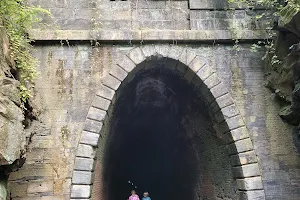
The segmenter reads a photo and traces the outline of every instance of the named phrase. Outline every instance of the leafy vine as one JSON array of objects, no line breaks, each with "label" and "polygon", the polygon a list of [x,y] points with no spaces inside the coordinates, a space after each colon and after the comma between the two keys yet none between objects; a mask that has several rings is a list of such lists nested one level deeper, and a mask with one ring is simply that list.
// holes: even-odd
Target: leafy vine
[{"label": "leafy vine", "polygon": [[257,52],[259,48],[265,47],[266,51],[265,55],[261,58],[264,60],[267,59],[271,66],[275,66],[280,65],[282,61],[278,57],[275,52],[276,52],[274,41],[272,39],[276,34],[271,31],[274,27],[274,21],[281,22],[282,24],[286,24],[290,22],[295,15],[300,12],[300,0],[259,0],[255,1],[251,0],[252,1],[246,0],[228,0],[229,3],[234,5],[237,7],[243,7],[249,10],[252,10],[256,8],[266,8],[266,12],[259,14],[255,15],[255,20],[259,20],[263,18],[267,21],[264,28],[269,32],[268,38],[264,41],[260,41],[252,45],[250,49],[253,52]]},{"label": "leafy vine", "polygon": [[50,15],[49,11],[36,6],[30,6],[26,0],[0,0],[0,18],[3,22],[4,27],[9,38],[10,44],[10,53],[12,58],[14,59],[19,77],[15,77],[20,81],[20,97],[23,102],[26,102],[31,96],[31,90],[34,80],[37,75],[36,67],[37,61],[31,54],[32,49],[30,36],[27,34],[29,29],[31,29],[34,24],[41,22],[42,15]]}]

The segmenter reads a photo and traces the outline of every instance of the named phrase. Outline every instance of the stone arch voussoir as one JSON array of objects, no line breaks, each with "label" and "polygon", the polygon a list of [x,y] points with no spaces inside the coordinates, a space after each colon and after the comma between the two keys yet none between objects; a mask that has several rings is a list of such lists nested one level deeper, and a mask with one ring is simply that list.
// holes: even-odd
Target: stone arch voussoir
[{"label": "stone arch voussoir", "polygon": [[106,119],[112,103],[117,97],[117,92],[122,82],[129,81],[134,78],[134,71],[138,65],[153,56],[164,57],[172,59],[177,64],[171,69],[177,71],[188,81],[194,84],[206,98],[207,102],[210,106],[215,119],[219,125],[220,132],[228,137],[228,148],[233,171],[233,175],[236,181],[238,190],[238,199],[265,199],[260,170],[256,154],[246,126],[243,119],[228,90],[218,76],[215,70],[208,65],[193,51],[183,46],[157,44],[159,45],[147,45],[133,48],[128,54],[124,55],[120,61],[111,68],[108,74],[104,77],[101,85],[89,109],[77,150],[74,167],[71,190],[71,199],[90,199],[93,180],[94,158],[104,120]]}]

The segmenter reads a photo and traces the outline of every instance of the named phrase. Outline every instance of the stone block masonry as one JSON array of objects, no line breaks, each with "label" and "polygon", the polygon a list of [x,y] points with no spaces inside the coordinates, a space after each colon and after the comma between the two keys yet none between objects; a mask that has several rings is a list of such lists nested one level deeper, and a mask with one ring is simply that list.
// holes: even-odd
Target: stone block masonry
[{"label": "stone block masonry", "polygon": [[[55,25],[59,30],[39,30],[37,26],[30,34],[36,41],[33,54],[40,61],[38,66],[39,76],[36,82],[33,100],[40,111],[40,123],[36,122],[29,132],[35,132],[32,142],[28,147],[27,158],[23,166],[10,174],[8,184],[9,193],[12,200],[29,199],[61,200],[78,199],[100,199],[92,195],[97,187],[101,188],[102,182],[93,178],[102,176],[103,161],[107,131],[116,101],[125,85],[134,79],[135,75],[141,68],[152,69],[157,67],[141,63],[155,59],[166,61],[168,69],[176,73],[195,88],[206,101],[214,123],[211,134],[205,134],[209,141],[215,141],[204,145],[216,147],[203,152],[211,168],[225,171],[235,180],[235,184],[226,184],[217,178],[222,173],[204,174],[205,191],[225,196],[221,191],[210,187],[213,182],[223,186],[227,192],[236,188],[234,199],[265,199],[269,200],[280,199],[299,200],[300,160],[293,144],[290,127],[284,124],[277,116],[278,107],[268,91],[263,87],[264,73],[261,58],[262,52],[252,53],[249,49],[253,41],[266,38],[267,34],[263,29],[265,21],[255,21],[252,17],[253,13],[240,9],[234,11],[228,9],[227,1],[171,1],[131,0],[126,1],[92,0],[64,1],[32,0],[30,2],[49,9],[55,18],[45,18],[44,21]],[[227,163],[212,156],[215,152],[228,157],[228,165],[214,165],[214,163]],[[231,47],[234,39],[242,39],[238,52]],[[226,151],[216,144],[220,140],[226,142]],[[190,130],[206,124],[199,124],[195,122],[195,126],[190,126]],[[195,143],[199,142],[196,136]]]},{"label": "stone block masonry", "polygon": [[219,11],[201,10],[190,10],[190,29],[193,30],[230,30],[233,32],[237,32],[240,30],[264,30],[267,25],[267,20],[263,19],[257,20],[255,16],[267,11],[258,11],[248,12],[245,10],[239,10],[227,11],[223,10]]},{"label": "stone block masonry", "polygon": [[[34,196],[45,195],[67,199],[70,197],[70,191],[74,191],[75,197],[85,198],[90,195],[91,188],[87,186],[85,191],[75,184],[90,183],[90,179],[80,174],[74,175],[73,168],[79,172],[84,171],[91,172],[94,168],[92,162],[95,157],[94,147],[103,123],[103,118],[92,110],[105,110],[110,106],[108,101],[113,99],[116,87],[112,85],[99,87],[103,79],[111,74],[119,75],[130,72],[133,68],[128,66],[134,65],[146,55],[154,54],[160,50],[153,45],[146,45],[141,48],[143,53],[140,58],[133,55],[140,55],[140,50],[133,48],[128,48],[124,46],[106,46],[95,48],[77,45],[69,47],[52,46],[44,47],[38,46],[37,49],[46,48],[36,51],[36,55],[41,61],[40,69],[48,73],[42,73],[37,82],[36,88],[39,93],[38,102],[43,102],[42,106],[46,108],[44,115],[45,122],[50,123],[45,126],[50,128],[50,133],[47,133],[49,139],[41,144],[41,140],[33,139],[29,154],[32,159],[31,165],[26,163],[19,172],[13,172],[10,177],[11,192],[21,187],[22,180],[32,181],[33,176],[38,181],[44,182],[53,181],[53,186],[50,192],[46,194],[37,191]],[[257,169],[253,163],[258,162],[255,153],[247,148],[252,139],[254,146],[262,143],[255,138],[263,136],[254,132],[250,132],[251,140],[244,133],[246,128],[251,127],[265,127],[260,121],[254,126],[255,121],[251,120],[243,126],[231,124],[238,127],[232,131],[233,139],[236,143],[240,154],[231,156],[232,165],[237,167],[236,177],[255,176]],[[219,61],[225,56],[234,63],[236,56],[233,50],[226,45],[220,45],[212,47],[208,45],[195,45],[184,52],[189,51],[195,52],[194,58],[190,58],[188,62],[192,66],[196,64],[197,55],[205,55],[209,59],[214,72],[220,76],[220,80],[227,80],[230,76],[230,82],[224,81],[225,87],[232,88],[235,83],[231,75],[237,72],[232,70],[231,65],[220,65]],[[226,116],[235,116],[229,108],[238,96],[236,90],[230,89],[231,98],[216,86],[212,86],[216,92],[219,106],[223,109],[223,113],[230,111]],[[263,173],[270,174],[270,172],[280,171],[279,166],[279,161],[265,155],[266,150],[261,146],[256,150],[258,155],[262,155],[264,159],[264,168],[259,167],[259,171],[266,169]],[[268,185],[275,176],[266,175],[262,177],[265,191],[269,199],[273,198],[280,194],[268,190]],[[255,59],[260,60],[259,55],[249,54],[243,57],[243,65],[246,69],[247,78],[252,73],[249,61]],[[238,108],[246,119],[251,118],[244,115],[245,111],[249,112],[254,107],[244,107],[245,101],[238,100]],[[170,45],[167,55],[180,55],[186,46],[182,45],[173,46],[181,53],[176,54],[175,50]],[[70,79],[72,84],[62,85],[73,73],[82,74],[80,79]],[[238,186],[242,189],[257,187],[251,182],[240,182]],[[14,194],[13,198],[24,197],[28,196],[27,189]],[[288,185],[293,178],[289,175],[281,177],[281,182]],[[133,49],[126,62],[123,56],[127,49]],[[70,180],[74,176],[74,188],[70,190]],[[60,69],[59,60],[66,60],[64,67]],[[240,164],[245,166],[241,168],[247,169],[247,173],[240,173]],[[298,169],[286,164],[286,167],[292,171]],[[241,52],[246,51],[247,45],[242,46]],[[82,144],[76,146],[80,136]],[[213,54],[221,51],[228,52],[224,54]],[[117,66],[125,71],[115,71]],[[90,116],[84,126],[85,116]],[[76,160],[74,157],[76,152],[80,152]],[[117,80],[117,83],[123,79],[121,75]],[[89,105],[92,105],[92,109],[88,114]],[[297,196],[296,189],[291,195]],[[66,59],[66,55],[75,55]],[[62,76],[56,76],[58,70]],[[35,168],[35,174],[30,170]],[[53,138],[62,138],[57,141]],[[84,113],[78,114],[77,110]],[[279,148],[281,143],[276,143]],[[262,101],[260,105],[266,105]],[[49,116],[55,116],[52,120]],[[121,66],[130,67],[125,69]],[[93,98],[92,93],[97,95]],[[114,59],[110,60],[113,54]],[[84,130],[82,135],[80,130]],[[241,197],[247,195],[243,193]],[[87,60],[83,62],[82,58]],[[273,164],[265,164],[268,162]]]},{"label": "stone block masonry", "polygon": [[46,0],[41,0],[37,1],[31,0],[33,3],[41,5],[50,10],[54,17],[54,19],[45,18],[45,22],[57,25],[59,29],[70,30],[149,30],[153,29],[160,30],[230,30],[236,29],[237,31],[241,29],[247,30],[260,29],[264,29],[267,21],[263,19],[257,20],[254,16],[266,11],[250,11],[240,10],[232,11],[229,7],[234,8],[234,5],[228,5],[227,0],[217,1],[208,1],[205,3],[202,1],[151,1],[145,0],[131,1],[90,0],[83,3],[76,4],[69,0],[66,0],[61,4],[50,3]]}]

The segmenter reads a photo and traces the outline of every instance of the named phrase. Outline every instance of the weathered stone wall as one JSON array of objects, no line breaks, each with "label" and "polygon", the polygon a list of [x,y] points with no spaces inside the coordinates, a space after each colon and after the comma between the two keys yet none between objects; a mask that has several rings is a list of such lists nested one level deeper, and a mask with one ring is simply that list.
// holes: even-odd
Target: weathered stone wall
[{"label": "weathered stone wall", "polygon": [[37,47],[34,55],[41,61],[39,69],[40,75],[36,83],[34,100],[38,109],[40,110],[39,123],[36,124],[35,133],[31,140],[33,141],[28,147],[28,152],[26,162],[22,168],[17,172],[12,173],[9,178],[10,182],[10,194],[12,199],[23,197],[27,197],[30,199],[38,199],[42,196],[50,196],[49,199],[68,199],[70,189],[72,170],[74,162],[74,151],[76,150],[78,138],[91,100],[97,81],[102,73],[98,69],[91,65],[92,50],[89,46],[69,47],[51,46],[45,47]]},{"label": "weathered stone wall", "polygon": [[[110,31],[160,29],[178,30],[178,36],[184,42],[188,42],[192,37],[194,44],[177,44],[181,46],[187,46],[188,51],[195,52],[207,65],[216,70],[217,74],[229,90],[245,121],[258,156],[265,191],[266,199],[279,200],[285,199],[299,200],[300,160],[294,145],[290,127],[282,122],[277,115],[278,109],[277,103],[267,89],[263,87],[264,77],[263,63],[261,59],[262,52],[254,53],[248,51],[252,41],[247,41],[234,50],[231,43],[222,43],[237,39],[239,29],[248,30],[256,30],[255,36],[259,37],[263,21],[258,22],[249,17],[253,14],[242,10],[232,11],[226,10],[227,4],[217,1],[186,1],[108,1],[84,0],[80,1],[32,0],[32,3],[39,4],[50,9],[54,16],[54,19],[45,19],[45,22],[56,23],[57,27],[53,27],[54,31],[58,29],[71,30],[81,30],[83,34],[90,30]],[[40,75],[36,83],[33,100],[40,111],[39,122],[35,121],[30,129],[34,134],[28,147],[26,163],[18,171],[10,173],[9,180],[9,191],[11,199],[42,200],[70,199],[70,195],[75,156],[88,111],[103,79],[114,65],[123,59],[122,55],[127,53],[136,46],[144,46],[142,38],[139,44],[131,44],[130,39],[121,37],[127,34],[123,31],[120,37],[123,43],[112,42],[105,45],[97,42],[95,46],[90,45],[87,36],[85,42],[71,43],[62,40],[63,45],[44,42],[42,38],[48,35],[39,36],[40,43],[36,45],[34,54],[40,62],[38,69]],[[220,37],[218,41],[205,44],[196,41],[208,38],[213,41],[213,37],[198,38],[204,31],[217,31],[227,37]],[[171,41],[172,35],[160,35],[164,32],[155,32],[154,39],[167,38],[175,45],[176,41]],[[93,165],[81,165],[80,160],[76,160],[76,170],[92,169]],[[179,30],[189,30],[198,31],[185,41],[185,32]],[[89,176],[82,172],[82,182],[90,182]],[[101,159],[97,159],[96,170],[101,169]],[[66,35],[64,39],[73,40],[71,35]],[[103,151],[99,151],[98,158],[101,158]],[[229,31],[230,35],[225,34],[224,30]],[[108,40],[110,35],[102,36]],[[95,176],[101,179],[101,173]],[[100,140],[100,146],[105,142]],[[217,11],[210,11],[216,7]],[[152,43],[150,38],[147,42]]]},{"label": "weathered stone wall", "polygon": [[138,1],[117,1],[103,0],[71,1],[67,0],[63,1],[55,1],[53,2],[45,0],[31,0],[32,3],[41,5],[46,8],[49,9],[54,16],[54,19],[44,19],[48,23],[53,23],[57,25],[62,29],[73,30],[105,29],[117,29],[121,30],[138,29],[180,29],[178,30],[189,29],[188,12],[188,1],[148,1],[144,0]]},{"label": "weathered stone wall", "polygon": [[[39,69],[41,75],[36,84],[34,100],[42,110],[41,119],[43,126],[32,139],[32,143],[29,146],[29,151],[26,162],[20,170],[10,175],[10,186],[11,198],[16,199],[22,197],[34,198],[38,199],[42,196],[50,196],[49,199],[69,199],[69,194],[75,153],[88,109],[93,99],[94,94],[106,73],[118,60],[122,59],[121,55],[134,47],[128,46],[105,46],[92,48],[88,45],[62,46],[56,45],[53,46],[36,46],[35,56],[41,61]],[[272,96],[263,86],[263,69],[259,53],[251,53],[248,49],[250,45],[240,45],[240,51],[234,51],[231,46],[218,44],[214,46],[206,45],[195,45],[190,47],[190,51],[196,51],[211,67],[216,69],[218,74],[229,89],[247,123],[260,162],[267,199],[281,199],[288,195],[290,199],[297,199],[299,194],[298,186],[299,176],[299,158],[294,147],[290,128],[277,117],[277,104],[272,100]]]},{"label": "weathered stone wall", "polygon": [[[93,0],[81,0],[76,2],[67,0],[61,1],[35,0],[31,0],[32,3],[41,5],[50,10],[55,18],[45,18],[46,23],[56,25],[58,29],[71,30],[98,30],[102,29],[109,30],[147,30],[151,29],[168,30],[228,30],[237,31],[241,29],[249,30],[260,29],[264,29],[267,21],[263,19],[257,20],[254,16],[266,11],[254,10],[256,11],[234,10],[229,10],[229,6],[226,0],[210,1],[217,5],[209,5],[205,2],[201,1],[191,1],[190,4],[187,0],[177,1],[153,1],[149,0],[129,1]],[[236,6],[230,5],[231,8]],[[197,6],[193,6],[196,2]]]},{"label": "weathered stone wall", "polygon": [[236,101],[239,105],[240,110],[243,114],[252,138],[259,159],[266,195],[266,199],[295,199],[299,198],[299,169],[300,159],[293,140],[292,127],[281,121],[278,115],[279,107],[279,103],[275,100],[274,95],[269,90],[264,87],[264,70],[261,61],[257,56],[245,49],[236,54],[233,59],[224,59],[223,63],[230,62],[230,69],[223,78],[230,77],[231,83],[232,93]]}]

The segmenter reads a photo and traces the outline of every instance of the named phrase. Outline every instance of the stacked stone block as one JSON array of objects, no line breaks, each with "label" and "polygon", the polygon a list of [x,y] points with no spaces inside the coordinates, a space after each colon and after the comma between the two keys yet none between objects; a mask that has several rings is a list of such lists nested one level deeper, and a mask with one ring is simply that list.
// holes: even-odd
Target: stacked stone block
[{"label": "stacked stone block", "polygon": [[[208,99],[208,103],[212,103],[215,100],[218,105],[218,98],[229,93],[226,87],[219,79],[212,68],[202,63],[201,59],[194,53],[191,54],[187,53],[182,57],[190,58],[187,64],[186,72],[182,77],[192,77],[187,79],[187,81],[191,81],[195,76],[205,83],[203,87],[212,98]],[[258,164],[251,164],[241,165],[241,167],[234,167],[235,173],[233,173],[236,179],[238,188],[244,196],[247,196],[247,191],[257,190],[257,195],[263,195],[263,187]],[[91,195],[92,175],[92,171],[83,173],[79,171],[73,171],[71,198],[84,198],[89,199]],[[126,56],[128,61],[132,63],[131,66],[137,66],[147,59],[145,55],[149,55],[149,52],[154,53],[152,56],[158,55],[159,56],[168,57],[168,54],[172,48],[172,46],[164,45],[153,45],[146,48],[141,48],[137,47],[130,51]],[[224,120],[219,120],[221,134],[228,134],[240,127],[245,127],[244,122],[234,104],[235,103],[229,105],[231,109],[225,109],[229,107],[227,106],[221,109],[222,116],[226,116]],[[122,66],[124,62],[117,63],[103,79],[102,83],[104,88],[106,86],[110,94],[114,94],[119,88],[126,75],[130,71],[126,71]],[[77,158],[95,158],[95,146],[92,140],[88,144],[84,144],[86,143],[84,135],[88,134],[93,136],[93,132],[87,133],[87,131],[97,129],[97,127],[86,125],[81,137],[77,152]],[[253,151],[253,146],[246,129],[243,128],[244,132],[236,132],[237,135],[246,133],[246,137],[240,140],[228,141],[230,155],[234,155],[250,151]],[[107,111],[100,108],[96,108],[91,106],[86,119],[101,123],[99,129],[100,130]],[[114,96],[110,96],[108,100],[112,100]],[[186,52],[183,48],[181,53]],[[103,108],[109,106],[98,106]],[[97,133],[100,134],[101,130]]]},{"label": "stacked stone block", "polygon": [[261,14],[267,11],[257,11],[235,10],[222,10],[215,11],[205,10],[190,10],[190,29],[193,30],[229,30],[233,32],[237,32],[240,30],[264,30],[268,25],[267,19],[257,19],[256,16]]},{"label": "stacked stone block", "polygon": [[[259,200],[262,194],[261,183],[256,183],[257,179],[251,180],[257,172],[257,162],[262,163],[262,177],[267,200],[283,195],[276,191],[291,191],[289,195],[296,199],[297,192],[289,182],[297,183],[297,166],[291,163],[294,158],[288,155],[290,151],[284,150],[288,145],[281,146],[279,141],[273,139],[271,143],[266,142],[267,137],[262,129],[265,125],[261,121],[253,122],[253,114],[246,115],[245,109],[249,112],[257,113],[259,107],[264,108],[264,101],[256,98],[253,103],[253,98],[246,101],[245,107],[239,96],[245,97],[245,91],[240,95],[234,86],[236,80],[247,80],[245,88],[253,94],[263,94],[262,87],[248,80],[255,80],[256,74],[262,77],[259,65],[255,68],[250,64],[259,62],[259,56],[243,50],[239,51],[240,65],[246,68],[244,73],[247,78],[240,76],[236,79],[232,65],[228,65],[226,61],[220,63],[224,56],[230,61],[235,62],[236,56],[233,50],[225,45],[210,47],[206,45],[197,45],[192,48],[181,45],[143,45],[139,47],[118,46],[114,47],[106,46],[94,48],[81,46],[69,47],[52,46],[43,50],[44,47],[35,47],[39,50],[34,54],[41,60],[40,69],[42,73],[36,87],[40,94],[37,98],[44,102],[46,111],[44,119],[44,128],[39,130],[40,134],[33,138],[33,142],[29,147],[28,158],[25,164],[19,171],[12,173],[10,178],[11,198],[16,199],[23,197],[34,198],[42,197],[66,199],[70,197],[70,183],[72,175],[80,177],[72,185],[78,185],[74,189],[74,195],[90,196],[91,185],[93,181],[93,175],[96,146],[96,141],[100,136],[103,123],[103,111],[107,110],[114,100],[117,86],[122,87],[121,81],[126,83],[137,69],[137,63],[151,56],[160,54],[176,60],[177,64],[171,69],[176,71],[196,86],[207,99],[208,104],[215,116],[215,120],[220,123],[220,132],[228,136],[228,128],[225,121],[229,122],[234,129],[230,131],[230,137],[226,137],[229,145],[230,159],[241,190],[245,188],[257,187],[257,191],[240,192],[239,197],[252,199],[255,194]],[[66,165],[61,165],[55,157],[60,159],[64,157],[60,150],[63,146],[52,146],[60,143],[60,132],[60,127],[67,124],[72,134],[70,138],[71,147],[64,147],[70,154]],[[54,183],[49,185],[49,190],[29,191],[28,184],[36,181]],[[209,91],[195,73],[207,66],[211,66],[210,75],[203,81],[212,87]],[[273,153],[269,148],[269,144],[276,145],[286,152],[287,157],[283,154],[277,156],[274,161]],[[70,83],[66,81],[70,75],[75,72],[80,75]],[[279,165],[279,158],[283,161],[289,159],[291,164]],[[272,186],[274,181],[282,183],[287,186]],[[69,169],[66,174],[61,170],[57,171],[58,167]],[[50,124],[46,123],[51,115],[55,116]],[[241,114],[245,120],[237,120]],[[80,144],[77,149],[77,142],[81,136]],[[91,113],[86,113],[91,104]],[[111,54],[115,58],[111,64]],[[251,147],[253,141],[256,152]],[[289,169],[289,173],[285,173],[283,169]],[[61,190],[56,189],[63,183]],[[81,194],[81,185],[85,188]],[[215,102],[212,93],[217,97]],[[270,153],[266,154],[265,146]],[[85,178],[79,183],[81,176]],[[215,79],[217,73],[219,81]],[[261,130],[259,134],[254,130]],[[76,151],[77,157],[73,158]],[[84,171],[84,176],[79,173]],[[107,81],[112,79],[116,82]],[[77,174],[73,172],[72,167],[77,173]],[[245,179],[241,176],[250,177]],[[258,160],[255,153],[259,155]],[[246,173],[242,172],[247,168]],[[61,77],[56,76],[61,73]],[[123,78],[127,73],[127,78]],[[271,119],[276,120],[275,116]]]},{"label": "stacked stone block", "polygon": [[[37,32],[35,38],[43,45],[36,45],[34,55],[41,61],[39,67],[40,77],[37,81],[35,91],[35,99],[42,111],[41,122],[29,131],[37,132],[28,148],[26,162],[20,170],[12,173],[9,178],[9,186],[12,199],[89,199],[94,181],[94,159],[100,160],[96,153],[101,148],[105,137],[104,130],[115,101],[124,85],[132,79],[137,71],[144,69],[150,69],[154,66],[140,64],[151,56],[170,58],[171,69],[193,84],[205,99],[217,124],[216,129],[226,140],[234,177],[238,188],[238,199],[282,199],[299,200],[299,155],[295,150],[290,127],[283,124],[277,116],[277,104],[263,86],[263,64],[260,58],[261,52],[255,53],[248,51],[253,40],[265,38],[261,30],[265,22],[253,20],[253,16],[264,11],[245,12],[241,7],[234,11],[226,9],[232,6],[225,1],[160,1],[142,0],[136,1],[80,0],[76,1],[66,0],[61,1],[31,0],[31,2],[51,10],[55,18],[45,18],[44,21],[58,25],[53,31]],[[219,44],[236,39],[245,39],[247,44],[239,43],[240,51],[233,50],[231,44]],[[99,40],[96,48],[87,44],[94,40]],[[66,44],[62,46],[52,44],[59,41]],[[69,44],[63,40],[78,42]],[[155,42],[159,44],[153,45],[143,45]],[[51,45],[44,42],[51,40]],[[61,28],[66,31],[56,31]]]}]

